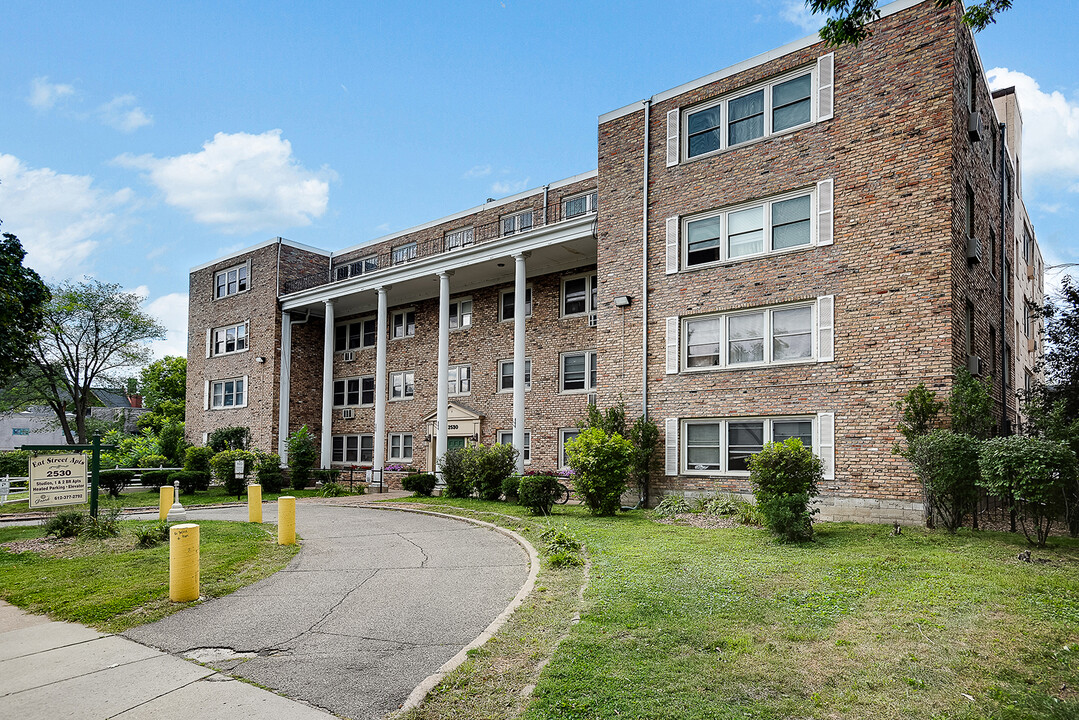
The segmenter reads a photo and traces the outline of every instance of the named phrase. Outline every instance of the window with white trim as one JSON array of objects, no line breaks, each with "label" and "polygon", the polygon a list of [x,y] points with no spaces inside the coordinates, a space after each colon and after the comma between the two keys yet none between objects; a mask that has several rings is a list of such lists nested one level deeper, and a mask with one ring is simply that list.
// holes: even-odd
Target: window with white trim
[{"label": "window with white trim", "polygon": [[404,372],[396,372],[391,374],[391,400],[404,400],[413,398],[415,389],[414,382],[414,371],[406,371]]},{"label": "window with white trim", "polygon": [[[530,453],[530,431],[525,430],[524,437],[523,462],[529,465],[531,460]],[[498,444],[513,445],[513,434],[512,430],[498,431]]]},{"label": "window with white trim", "polygon": [[467,227],[445,232],[444,237],[445,247],[447,251],[460,249],[473,244],[474,240],[474,229],[471,227]]},{"label": "window with white trim", "polygon": [[389,459],[399,461],[411,461],[413,458],[413,435],[410,433],[391,433],[389,437]]},{"label": "window with white trim", "polygon": [[333,407],[364,406],[374,405],[375,389],[375,376],[363,376],[359,377],[336,379],[333,384]]},{"label": "window with white trim", "polygon": [[[514,320],[515,289],[510,290],[502,291],[500,299],[500,321]],[[525,291],[525,317],[532,317],[532,286],[526,286]]]},{"label": "window with white trim", "polygon": [[559,468],[565,468],[569,466],[568,459],[565,446],[568,441],[579,436],[582,431],[578,428],[563,428],[559,430]]},{"label": "window with white trim", "polygon": [[533,225],[533,215],[531,210],[528,210],[501,217],[502,236],[506,236],[530,230]]},{"label": "window with white trim", "polygon": [[371,464],[373,460],[374,448],[374,436],[370,434],[362,434],[358,435],[332,435],[332,462],[337,463]]},{"label": "window with white trim", "polygon": [[247,334],[248,326],[247,322],[213,329],[213,356],[242,352],[248,350],[248,341]]},{"label": "window with white trim", "polygon": [[392,249],[391,258],[393,264],[395,265],[407,262],[417,257],[417,244],[414,242],[396,247]]},{"label": "window with white trim", "polygon": [[800,304],[685,318],[682,322],[682,369],[687,371],[791,363],[813,362],[817,360],[817,334],[818,324],[816,303]]},{"label": "window with white trim", "polygon": [[590,192],[566,198],[562,200],[562,215],[563,219],[568,219],[589,213],[595,212],[597,208],[598,194],[595,190]]},{"label": "window with white trim", "polygon": [[470,395],[471,365],[465,365],[457,365],[448,367],[448,392],[450,396],[461,395]]},{"label": "window with white trim", "polygon": [[590,314],[596,312],[598,304],[598,293],[597,274],[590,274],[563,278],[562,283],[561,314],[563,318]]},{"label": "window with white trim", "polygon": [[812,221],[816,206],[816,188],[810,188],[770,199],[687,217],[682,219],[682,263],[685,268],[724,262],[749,257],[783,252],[797,248],[810,247],[816,243],[815,223]]},{"label": "window with white trim", "polygon": [[468,329],[472,323],[472,310],[473,304],[471,298],[464,298],[449,302],[449,330]]},{"label": "window with white trim", "polygon": [[344,323],[340,323],[335,326],[335,339],[334,348],[335,352],[375,347],[377,339],[377,322],[375,318],[365,318]]},{"label": "window with white trim", "polygon": [[240,265],[215,273],[215,298],[221,298],[245,292],[248,288],[248,280],[249,266],[246,262]]},{"label": "window with white trim", "polygon": [[[513,368],[514,364],[512,360],[500,360],[498,364],[498,392],[510,392],[513,388]],[[530,390],[531,380],[531,359],[526,359],[525,364],[525,391]]]},{"label": "window with white trim", "polygon": [[593,351],[562,353],[560,362],[561,376],[560,391],[564,393],[583,392],[593,392],[597,386],[597,353]]},{"label": "window with white trim", "polygon": [[342,280],[352,277],[357,277],[366,273],[372,272],[378,269],[378,263],[377,256],[368,256],[343,264],[339,265],[334,268],[335,280]]},{"label": "window with white trim", "polygon": [[748,474],[749,469],[748,462],[751,456],[761,451],[766,443],[784,441],[789,438],[798,438],[806,447],[818,452],[815,442],[815,417],[714,419],[688,419],[683,421],[681,456],[682,470],[688,474],[710,474],[721,473]]},{"label": "window with white trim", "polygon": [[393,312],[391,326],[391,339],[401,339],[414,337],[415,333],[415,310]]},{"label": "window with white trim", "polygon": [[246,390],[244,378],[232,378],[211,382],[211,399],[210,408],[215,409],[223,409],[246,406]]}]

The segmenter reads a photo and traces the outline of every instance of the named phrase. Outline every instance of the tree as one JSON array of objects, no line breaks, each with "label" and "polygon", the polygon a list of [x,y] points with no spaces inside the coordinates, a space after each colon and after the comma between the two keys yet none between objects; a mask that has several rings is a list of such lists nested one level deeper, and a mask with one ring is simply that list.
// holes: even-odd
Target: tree
[{"label": "tree", "polygon": [[[879,18],[878,0],[806,0],[805,5],[814,13],[830,15],[820,33],[821,38],[836,47],[847,44],[857,45],[863,40],[873,35],[867,24]],[[963,14],[963,22],[976,32],[994,23],[996,14],[1011,8],[1012,0],[983,0],[979,2],[972,2]],[[952,6],[955,0],[936,0],[936,6],[943,8]]]},{"label": "tree", "polygon": [[940,411],[945,407],[945,403],[937,400],[935,393],[927,389],[923,382],[913,388],[894,406],[901,411],[901,418],[897,428],[907,442],[906,450],[898,442],[893,448],[893,453],[909,458],[910,448],[916,439],[928,433],[936,424]]},{"label": "tree", "polygon": [[948,430],[935,430],[912,440],[908,456],[926,492],[927,501],[932,503],[932,508],[941,519],[946,529],[953,534],[962,524],[965,516],[976,508],[980,442],[976,437]]},{"label": "tree", "polygon": [[170,422],[183,422],[185,418],[186,384],[186,357],[167,356],[149,364],[140,371],[138,385],[143,398],[143,405],[151,411],[139,419],[139,427],[150,427],[158,433]]},{"label": "tree", "polygon": [[308,485],[314,468],[319,459],[319,452],[306,424],[298,430],[289,435],[286,442],[288,453],[288,464],[290,471],[292,488],[298,490],[302,490]]},{"label": "tree", "polygon": [[5,232],[0,241],[0,385],[8,385],[17,373],[25,369],[30,360],[30,351],[36,333],[43,327],[45,319],[44,312],[50,297],[49,289],[36,272],[22,264],[26,254],[16,236]]},{"label": "tree", "polygon": [[[51,298],[45,307],[43,328],[30,346],[31,366],[21,378],[27,391],[54,411],[69,443],[87,441],[87,413],[92,404],[91,387],[102,382],[120,383],[123,372],[145,364],[151,357],[148,341],[165,338],[165,330],[155,319],[141,309],[141,299],[137,294],[124,292],[119,285],[88,279],[81,282],[66,282],[50,288]],[[74,433],[67,416],[68,411],[73,414],[75,424]]]},{"label": "tree", "polygon": [[993,402],[991,398],[991,383],[987,380],[980,380],[969,373],[966,368],[958,367],[956,371],[947,406],[951,421],[951,431],[982,439],[987,438],[993,425],[992,414]]}]

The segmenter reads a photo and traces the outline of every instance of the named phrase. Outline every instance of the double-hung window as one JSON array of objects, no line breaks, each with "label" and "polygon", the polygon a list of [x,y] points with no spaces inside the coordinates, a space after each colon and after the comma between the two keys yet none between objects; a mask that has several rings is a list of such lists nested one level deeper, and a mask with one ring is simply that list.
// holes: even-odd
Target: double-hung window
[{"label": "double-hung window", "polygon": [[363,434],[359,435],[336,435],[332,437],[332,463],[346,463],[369,464],[373,462],[374,438],[372,434]]},{"label": "double-hung window", "polygon": [[474,229],[471,227],[467,227],[445,232],[444,241],[447,251],[460,249],[473,244],[474,240]]},{"label": "double-hung window", "polygon": [[450,396],[459,395],[470,395],[471,365],[456,365],[448,367],[448,392]]},{"label": "double-hung window", "polygon": [[412,399],[414,395],[414,373],[413,371],[391,373],[391,400],[399,400]]},{"label": "double-hung window", "polygon": [[391,334],[392,339],[398,339],[414,337],[415,333],[415,310],[408,310],[392,313]]},{"label": "double-hung window", "polygon": [[[525,430],[524,435],[523,462],[528,465],[531,459],[530,454],[530,431]],[[498,431],[498,444],[513,445],[513,432],[510,430]]]},{"label": "double-hung window", "polygon": [[562,317],[568,317],[595,313],[598,305],[598,296],[597,275],[593,274],[564,278],[562,284]]},{"label": "double-hung window", "polygon": [[333,390],[333,403],[335,407],[358,406],[368,406],[374,404],[375,388],[375,381],[374,376],[363,376],[365,377],[339,379],[334,381]]},{"label": "double-hung window", "polygon": [[798,438],[805,447],[816,450],[814,443],[814,418],[810,417],[794,418],[735,419],[693,419],[684,421],[681,454],[684,471],[688,474],[703,473],[749,473],[749,457],[762,451],[764,445],[769,442],[782,442],[790,438]]},{"label": "double-hung window", "polygon": [[232,378],[211,382],[211,397],[210,408],[215,409],[222,409],[246,406],[246,391],[244,378]]},{"label": "double-hung window", "polygon": [[578,392],[593,392],[597,386],[597,355],[595,351],[580,352],[564,353],[561,357],[561,391],[565,393]]},{"label": "double-hung window", "polygon": [[222,355],[246,351],[248,347],[248,341],[247,334],[248,326],[246,322],[219,328],[213,329],[213,356]]},{"label": "double-hung window", "polygon": [[399,461],[411,461],[413,458],[413,435],[410,433],[392,433],[389,437],[389,459]]},{"label": "double-hung window", "polygon": [[[502,291],[500,299],[500,321],[513,320],[514,316],[515,290],[512,289],[507,291]],[[525,287],[525,317],[532,317],[532,286]]]},{"label": "double-hung window", "polygon": [[394,265],[405,263],[417,257],[417,244],[413,242],[392,249],[391,258]]},{"label": "double-hung window", "polygon": [[247,263],[224,270],[220,271],[215,274],[215,298],[221,298],[244,292],[248,289],[248,278],[249,268]]},{"label": "double-hung window", "polygon": [[567,198],[562,201],[562,213],[563,219],[568,219],[596,211],[598,195],[596,191],[587,193]]},{"label": "double-hung window", "polygon": [[817,335],[818,322],[816,305],[811,303],[687,318],[683,320],[683,353],[685,370],[732,368],[743,366],[805,362],[812,362],[818,357],[814,339]]},{"label": "double-hung window", "polygon": [[336,352],[374,347],[377,339],[377,322],[375,318],[367,318],[346,323],[338,324],[335,328],[335,339],[334,348]]},{"label": "double-hung window", "polygon": [[343,280],[352,277],[356,277],[366,273],[372,272],[378,269],[378,261],[376,256],[368,256],[345,264],[339,265],[334,268],[336,280]]},{"label": "double-hung window", "polygon": [[564,428],[559,430],[559,468],[565,468],[569,466],[568,457],[565,446],[568,441],[574,439],[580,435],[581,430],[577,428]]},{"label": "double-hung window", "polygon": [[[500,360],[498,364],[498,392],[507,392],[512,391],[514,379],[514,364],[512,360]],[[525,364],[525,391],[530,390],[531,378],[531,359],[526,359]]]},{"label": "double-hung window", "polygon": [[816,188],[799,191],[770,199],[684,218],[682,222],[682,264],[687,268],[766,254],[777,253],[813,245],[816,241],[814,224],[812,219],[817,206]]},{"label": "double-hung window", "polygon": [[502,236],[507,236],[513,234],[530,230],[533,224],[533,215],[531,210],[525,211],[501,217]]},{"label": "double-hung window", "polygon": [[452,330],[469,328],[472,323],[472,310],[473,304],[471,298],[451,301],[449,305],[449,328]]}]

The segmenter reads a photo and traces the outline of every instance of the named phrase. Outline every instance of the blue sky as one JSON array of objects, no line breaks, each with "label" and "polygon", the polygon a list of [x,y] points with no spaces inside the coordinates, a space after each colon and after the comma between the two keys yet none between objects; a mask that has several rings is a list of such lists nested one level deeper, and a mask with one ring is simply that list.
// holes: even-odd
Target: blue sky
[{"label": "blue sky", "polygon": [[[340,249],[496,198],[596,168],[597,116],[812,33],[819,24],[797,0],[726,2],[519,2],[512,0],[445,3],[295,2],[32,2],[8,0],[4,3],[4,69],[0,76],[0,217],[3,231],[18,234],[29,252],[28,263],[52,281],[88,274],[146,295],[146,307],[167,325],[171,336],[154,348],[158,355],[185,353],[188,269],[222,254],[278,235],[327,249]],[[994,87],[1016,85],[1025,120],[1024,174],[1026,200],[1048,263],[1079,262],[1079,247],[1072,229],[1079,219],[1079,9],[1075,2],[1018,2],[976,40]]]}]

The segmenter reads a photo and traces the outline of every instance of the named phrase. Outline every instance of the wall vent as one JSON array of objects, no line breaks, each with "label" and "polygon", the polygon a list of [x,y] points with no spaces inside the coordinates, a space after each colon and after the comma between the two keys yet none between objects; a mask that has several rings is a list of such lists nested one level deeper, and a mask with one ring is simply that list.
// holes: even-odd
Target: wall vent
[{"label": "wall vent", "polygon": [[353,362],[355,359],[355,351],[345,351],[343,354],[343,360],[346,362]]},{"label": "wall vent", "polygon": [[588,320],[588,327],[597,327],[598,323],[597,313],[590,313]]},{"label": "wall vent", "polygon": [[982,114],[978,111],[974,111],[970,113],[968,121],[968,136],[971,142],[980,142],[983,138],[983,125]]},{"label": "wall vent", "polygon": [[979,238],[975,237],[968,237],[967,241],[966,254],[968,262],[977,263],[981,261],[982,255],[982,244]]},{"label": "wall vent", "polygon": [[970,374],[977,376],[981,375],[981,360],[979,356],[975,355],[967,355],[967,369]]},{"label": "wall vent", "polygon": [[355,410],[353,409],[347,408],[342,410],[342,419],[353,419],[355,416]]},{"label": "wall vent", "polygon": [[597,406],[597,393],[589,393],[587,397],[588,404],[592,406]]}]

